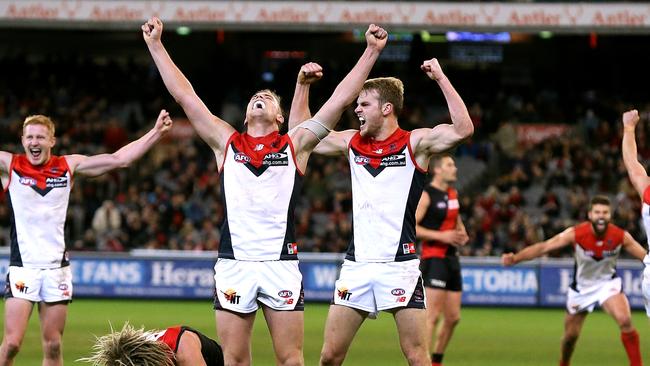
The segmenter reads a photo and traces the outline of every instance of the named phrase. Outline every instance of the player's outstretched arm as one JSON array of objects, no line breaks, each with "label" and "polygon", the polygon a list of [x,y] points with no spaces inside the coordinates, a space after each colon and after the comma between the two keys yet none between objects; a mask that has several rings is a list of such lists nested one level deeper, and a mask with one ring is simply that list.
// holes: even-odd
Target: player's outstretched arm
[{"label": "player's outstretched arm", "polygon": [[[327,131],[333,129],[347,106],[351,104],[357,97],[372,68],[386,44],[388,37],[388,33],[381,27],[371,24],[365,34],[367,46],[359,60],[352,69],[338,85],[333,93],[312,119],[316,125],[310,130],[299,126],[290,135],[299,154],[300,152],[309,154],[314,148],[325,136]],[[322,131],[325,130],[325,133],[315,133],[315,131]],[[334,146],[340,146],[344,144],[334,144]]]},{"label": "player's outstretched arm", "polygon": [[502,265],[507,266],[511,266],[521,262],[531,260],[552,251],[568,245],[574,242],[575,238],[575,231],[574,227],[571,227],[545,241],[537,243],[527,247],[516,254],[512,253],[507,253],[502,255]]},{"label": "player's outstretched arm", "polygon": [[121,148],[117,151],[111,154],[101,154],[92,156],[78,155],[67,155],[66,159],[72,171],[78,173],[89,176],[97,176],[105,173],[113,169],[127,167],[134,161],[141,157],[163,136],[171,129],[173,123],[167,111],[162,109],[153,128],[143,136]]},{"label": "player's outstretched arm", "polygon": [[459,215],[457,221],[457,225],[455,230],[450,230],[440,231],[427,228],[421,225],[421,223],[430,204],[431,200],[429,195],[427,192],[423,192],[417,207],[416,210],[416,235],[417,239],[429,241],[438,241],[447,244],[457,246],[465,245],[469,239],[461,219]]},{"label": "player's outstretched arm", "polygon": [[301,67],[298,74],[295,90],[290,109],[288,130],[292,129],[302,122],[311,118],[311,112],[309,106],[309,96],[310,86],[322,78],[323,74],[323,69],[318,63],[310,62]]},{"label": "player's outstretched arm", "polygon": [[623,248],[634,257],[644,262],[645,257],[648,253],[646,249],[632,237],[630,233],[626,231],[624,235]]},{"label": "player's outstretched arm", "polygon": [[9,171],[12,158],[12,154],[8,152],[4,151],[0,151],[0,175],[3,175],[8,173]]},{"label": "player's outstretched arm", "polygon": [[144,39],[166,87],[175,100],[179,103],[199,135],[214,150],[223,152],[227,141],[234,131],[232,126],[212,114],[196,93],[188,80],[173,62],[162,43],[161,39],[163,28],[163,22],[154,16],[141,26]]},{"label": "player's outstretched arm", "polygon": [[463,100],[442,70],[437,58],[433,58],[422,63],[421,68],[429,78],[437,82],[446,100],[452,123],[453,124],[440,124],[433,128],[425,128],[412,131],[412,141],[414,145],[416,155],[423,154],[428,158],[432,154],[448,150],[463,140],[468,138],[474,133],[474,128],[468,111]]},{"label": "player's outstretched arm", "polygon": [[635,128],[639,121],[639,114],[637,110],[631,110],[624,113],[622,117],[623,129],[624,129],[622,143],[622,152],[624,163],[630,179],[633,185],[643,200],[643,194],[645,190],[650,184],[650,180],[645,169],[638,160],[637,153],[637,147],[635,139]]}]

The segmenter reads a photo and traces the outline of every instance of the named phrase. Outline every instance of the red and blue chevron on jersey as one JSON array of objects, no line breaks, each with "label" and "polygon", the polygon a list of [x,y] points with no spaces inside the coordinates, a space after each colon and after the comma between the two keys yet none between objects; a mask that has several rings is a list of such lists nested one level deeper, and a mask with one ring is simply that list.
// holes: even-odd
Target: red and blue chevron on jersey
[{"label": "red and blue chevron on jersey", "polygon": [[376,141],[372,138],[362,137],[358,131],[351,140],[348,149],[348,154],[352,180],[353,210],[353,236],[346,256],[348,260],[363,262],[381,262],[404,261],[417,258],[415,247],[415,213],[425,182],[426,172],[416,164],[410,144],[410,132],[398,129],[385,141]]},{"label": "red and blue chevron on jersey", "polygon": [[72,174],[64,157],[53,156],[43,165],[32,165],[25,155],[13,155],[9,171],[9,183],[5,188],[11,213],[11,254],[10,265],[34,268],[56,268],[69,265],[64,240],[64,227],[66,218],[70,192],[72,187]]}]

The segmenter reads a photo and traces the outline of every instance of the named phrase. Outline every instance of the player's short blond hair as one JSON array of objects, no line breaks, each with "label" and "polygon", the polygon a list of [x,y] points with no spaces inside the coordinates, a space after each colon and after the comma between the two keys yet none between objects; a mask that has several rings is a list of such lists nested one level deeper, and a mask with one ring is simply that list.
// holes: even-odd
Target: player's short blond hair
[{"label": "player's short blond hair", "polygon": [[92,346],[93,353],[91,357],[80,359],[76,361],[90,363],[94,366],[175,366],[175,358],[173,350],[166,344],[150,338],[151,332],[146,332],[144,328],[136,329],[127,322],[120,331],[113,331],[111,326],[111,333],[96,338],[96,343]]},{"label": "player's short blond hair", "polygon": [[394,77],[383,77],[379,78],[369,79],[365,81],[362,90],[367,92],[373,90],[377,91],[379,96],[380,106],[387,102],[392,104],[395,116],[399,116],[403,108],[404,92],[404,86],[401,80]]},{"label": "player's short blond hair", "polygon": [[26,118],[23,123],[23,132],[25,127],[29,125],[42,125],[46,127],[53,137],[55,134],[55,126],[53,121],[49,117],[42,115],[31,115]]}]

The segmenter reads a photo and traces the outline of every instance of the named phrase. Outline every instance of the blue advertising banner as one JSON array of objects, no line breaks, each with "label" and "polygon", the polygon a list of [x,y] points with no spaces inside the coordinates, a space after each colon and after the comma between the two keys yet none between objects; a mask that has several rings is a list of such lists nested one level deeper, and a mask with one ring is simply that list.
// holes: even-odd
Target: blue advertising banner
[{"label": "blue advertising banner", "polygon": [[[153,255],[149,252],[132,255],[124,254],[72,253],[74,297],[172,298],[195,299],[211,299],[214,291],[213,267],[215,262],[214,254],[176,253],[165,252]],[[572,281],[573,265],[572,260],[543,260],[506,268],[500,266],[498,258],[462,258],[463,305],[528,306],[565,307],[566,292]],[[306,301],[331,301],[342,260],[341,254],[313,253],[301,253],[300,262]],[[641,288],[642,266],[638,261],[619,260],[618,272],[623,281],[623,286],[633,308],[644,308]],[[0,276],[8,272],[8,252],[0,252]]]},{"label": "blue advertising banner", "polygon": [[[551,307],[564,307],[566,302],[566,293],[573,280],[573,261],[562,261],[560,262],[542,262],[540,266],[540,306]],[[621,277],[623,285],[623,291],[627,296],[632,308],[643,308],[644,305],[641,286],[643,266],[638,262],[634,261],[619,261],[617,271],[618,276]]]},{"label": "blue advertising banner", "polygon": [[493,305],[526,306],[537,306],[538,302],[538,283],[537,272],[535,268],[527,267],[516,267],[504,268],[499,265],[491,265],[468,263],[462,263],[463,290],[462,303],[470,305]]}]

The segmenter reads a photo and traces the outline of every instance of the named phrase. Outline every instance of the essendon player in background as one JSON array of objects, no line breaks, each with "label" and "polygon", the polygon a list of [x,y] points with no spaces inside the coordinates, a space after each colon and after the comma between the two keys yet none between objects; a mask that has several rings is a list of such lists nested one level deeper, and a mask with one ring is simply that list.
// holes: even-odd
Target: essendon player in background
[{"label": "essendon player in background", "polygon": [[569,228],[547,240],[530,246],[516,254],[510,253],[501,255],[503,265],[508,266],[539,257],[547,253],[572,244],[575,250],[575,270],[573,282],[568,290],[564,333],[561,346],[561,366],[569,365],[571,356],[587,315],[592,312],[597,302],[614,319],[621,330],[621,339],[629,359],[631,366],[642,365],[638,333],[632,325],[629,302],[622,290],[622,280],[616,273],[616,261],[622,248],[639,260],[643,260],[646,250],[626,231],[609,222],[611,218],[610,201],[606,196],[596,196],[591,199],[588,215],[589,220]]},{"label": "essendon player in background", "polygon": [[148,151],[172,126],[172,121],[167,112],[162,109],[153,128],[139,139],[123,147],[113,154],[103,154],[92,156],[76,155],[54,156],[51,151],[55,144],[55,127],[50,118],[40,115],[27,117],[24,122],[21,140],[25,154],[16,154],[0,151],[0,175],[11,212],[11,243],[10,266],[6,281],[4,335],[0,350],[0,365],[11,365],[20,348],[34,304],[38,304],[44,354],[43,365],[62,365],[62,336],[67,315],[67,305],[71,300],[73,292],[72,277],[63,234],[70,192],[72,188],[74,174],[97,176],[114,169],[127,166]]},{"label": "essendon player in background", "polygon": [[[637,192],[641,198],[643,203],[642,208],[642,217],[648,243],[650,244],[650,180],[645,169],[639,162],[637,156],[637,147],[635,139],[635,130],[636,126],[639,121],[639,114],[637,110],[631,110],[624,113],[622,119],[624,131],[622,142],[622,149],[623,159],[630,179]],[[644,263],[646,267],[643,274],[642,286],[647,316],[650,317],[650,265],[650,256],[646,255],[644,259]]]},{"label": "essendon player in background", "polygon": [[438,330],[432,356],[432,366],[442,365],[443,354],[460,319],[462,281],[459,258],[455,247],[467,244],[468,236],[459,214],[458,193],[451,185],[457,180],[457,170],[453,158],[446,154],[433,157],[430,166],[433,178],[430,184],[425,187],[416,211],[416,228],[417,238],[422,240],[420,268],[422,272],[427,300],[427,327],[428,345],[430,345],[438,320],[443,319]]}]

